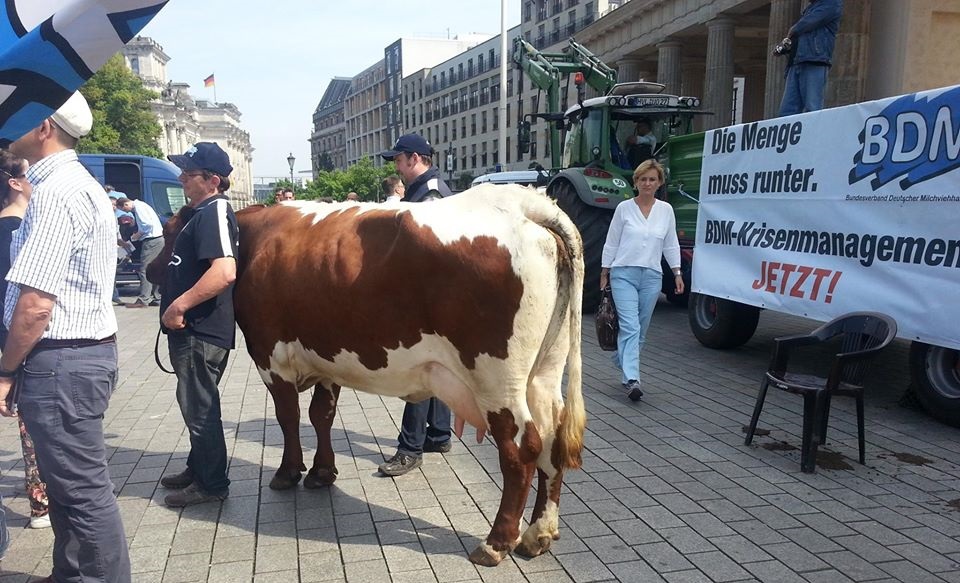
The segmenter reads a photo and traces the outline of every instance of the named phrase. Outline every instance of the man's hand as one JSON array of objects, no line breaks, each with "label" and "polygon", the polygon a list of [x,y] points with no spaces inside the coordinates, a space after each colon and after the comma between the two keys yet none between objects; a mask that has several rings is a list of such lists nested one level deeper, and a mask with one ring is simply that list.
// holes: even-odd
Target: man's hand
[{"label": "man's hand", "polygon": [[14,378],[0,378],[0,416],[9,417],[15,417],[16,413],[9,408],[7,402],[7,398],[11,391],[12,391],[15,380]]},{"label": "man's hand", "polygon": [[181,308],[179,302],[175,301],[165,311],[161,319],[162,324],[167,328],[173,330],[178,330],[186,328],[185,313],[185,309]]}]

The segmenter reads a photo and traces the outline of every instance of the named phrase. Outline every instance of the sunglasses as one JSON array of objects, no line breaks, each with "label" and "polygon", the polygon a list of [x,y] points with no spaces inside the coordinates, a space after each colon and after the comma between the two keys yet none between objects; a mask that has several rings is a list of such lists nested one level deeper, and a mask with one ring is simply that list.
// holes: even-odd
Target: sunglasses
[{"label": "sunglasses", "polygon": [[14,175],[5,170],[1,169],[0,168],[0,173],[2,173],[9,177],[11,179],[22,179],[26,177],[26,175],[24,174],[18,175]]}]

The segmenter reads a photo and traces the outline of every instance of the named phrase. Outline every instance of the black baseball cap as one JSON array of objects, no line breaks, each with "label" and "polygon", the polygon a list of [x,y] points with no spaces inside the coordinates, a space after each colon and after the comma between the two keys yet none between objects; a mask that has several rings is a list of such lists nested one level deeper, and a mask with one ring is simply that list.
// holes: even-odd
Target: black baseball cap
[{"label": "black baseball cap", "polygon": [[434,151],[430,143],[424,138],[418,134],[411,133],[400,136],[393,149],[382,152],[381,155],[385,160],[393,160],[398,154],[405,153],[416,153],[422,156],[429,157],[433,155]]},{"label": "black baseball cap", "polygon": [[198,142],[182,155],[169,155],[168,159],[183,171],[204,170],[222,176],[227,177],[233,170],[226,152],[215,143],[211,142]]}]

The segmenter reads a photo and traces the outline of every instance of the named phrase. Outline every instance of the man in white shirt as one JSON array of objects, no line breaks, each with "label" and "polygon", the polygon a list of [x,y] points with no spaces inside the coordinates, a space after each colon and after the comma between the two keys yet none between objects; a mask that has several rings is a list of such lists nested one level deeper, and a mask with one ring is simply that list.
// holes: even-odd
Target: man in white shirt
[{"label": "man in white shirt", "polygon": [[116,316],[110,300],[116,264],[116,221],[104,189],[80,163],[74,149],[79,138],[89,133],[94,119],[84,98],[77,92],[57,111],[10,145],[9,150],[30,163],[26,178],[35,188],[21,226],[13,237],[4,318],[9,333],[0,358],[0,415],[13,416],[5,400],[11,390],[20,385],[18,407],[34,443],[39,469],[47,488],[53,532],[52,575],[45,580],[63,582],[131,583],[131,570],[124,529],[108,469],[103,420],[117,380]]},{"label": "man in white shirt", "polygon": [[132,308],[140,308],[148,306],[158,306],[160,302],[160,294],[159,287],[148,280],[146,274],[147,267],[162,251],[164,244],[162,232],[162,223],[153,208],[143,201],[121,198],[117,199],[117,208],[134,215],[138,230],[130,237],[131,241],[141,241],[141,259],[138,274],[140,281],[140,290],[138,299],[126,306]]},{"label": "man in white shirt", "polygon": [[381,184],[382,191],[385,196],[385,204],[397,204],[403,200],[405,193],[405,187],[400,177],[396,175],[390,175],[383,180]]}]

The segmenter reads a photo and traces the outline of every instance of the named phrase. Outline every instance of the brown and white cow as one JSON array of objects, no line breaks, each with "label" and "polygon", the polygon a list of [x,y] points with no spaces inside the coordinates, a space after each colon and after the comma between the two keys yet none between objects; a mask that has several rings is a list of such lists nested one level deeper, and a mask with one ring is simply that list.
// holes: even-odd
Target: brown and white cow
[{"label": "brown and white cow", "polygon": [[[526,557],[540,555],[558,536],[558,507],[563,470],[580,467],[585,414],[581,391],[581,293],[583,277],[582,241],[570,219],[548,198],[525,187],[484,185],[441,201],[389,208],[372,204],[292,202],[270,207],[252,207],[239,211],[240,251],[235,296],[236,316],[251,356],[272,396],[284,438],[284,456],[270,486],[276,489],[295,487],[305,469],[299,434],[298,392],[315,387],[308,415],[317,432],[318,448],[303,485],[312,489],[333,483],[337,475],[330,433],[341,386],[414,401],[436,395],[453,409],[458,436],[465,422],[477,428],[479,438],[488,431],[498,446],[503,482],[501,505],[487,540],[469,555],[475,564],[496,565],[514,548]],[[520,522],[535,468],[539,477],[538,492],[529,527],[520,538]],[[569,374],[565,401],[560,387],[565,365]]]}]

